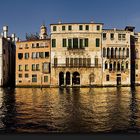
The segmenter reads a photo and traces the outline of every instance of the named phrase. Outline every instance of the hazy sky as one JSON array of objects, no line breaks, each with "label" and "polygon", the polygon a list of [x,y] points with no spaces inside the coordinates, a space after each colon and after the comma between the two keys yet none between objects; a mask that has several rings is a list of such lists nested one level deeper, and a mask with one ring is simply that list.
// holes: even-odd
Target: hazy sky
[{"label": "hazy sky", "polygon": [[21,38],[19,39],[24,39],[26,33],[35,32],[39,32],[40,25],[41,25],[44,21],[48,28],[51,23],[57,23],[60,18],[62,22],[90,22],[93,18],[94,22],[100,22],[104,23],[104,28],[123,28],[127,25],[132,25],[136,27],[136,31],[139,32],[140,30],[140,0],[0,0],[0,31],[2,30],[2,26],[4,25],[8,25],[10,33],[15,33]]}]

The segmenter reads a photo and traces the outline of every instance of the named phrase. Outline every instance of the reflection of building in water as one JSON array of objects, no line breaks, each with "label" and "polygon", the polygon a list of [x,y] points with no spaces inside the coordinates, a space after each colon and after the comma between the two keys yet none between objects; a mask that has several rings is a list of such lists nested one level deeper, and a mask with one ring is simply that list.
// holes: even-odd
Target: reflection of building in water
[{"label": "reflection of building in water", "polygon": [[101,59],[101,48],[102,28],[102,24],[100,23],[65,23],[67,24],[60,23],[58,24],[51,24],[51,77],[51,86],[78,86],[101,85],[102,68],[101,67],[102,62]]},{"label": "reflection of building in water", "polygon": [[30,37],[25,41],[21,41],[17,42],[16,57],[16,85],[19,86],[46,86],[50,85],[50,40],[51,39],[47,38],[47,34],[46,27],[43,25],[42,25],[40,30],[40,34],[39,38],[33,36],[33,35]]}]

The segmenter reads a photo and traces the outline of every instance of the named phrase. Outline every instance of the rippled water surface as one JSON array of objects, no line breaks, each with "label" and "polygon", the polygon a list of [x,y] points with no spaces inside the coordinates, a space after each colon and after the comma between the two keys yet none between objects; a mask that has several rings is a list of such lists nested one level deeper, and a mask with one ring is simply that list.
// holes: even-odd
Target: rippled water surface
[{"label": "rippled water surface", "polygon": [[44,89],[30,88],[0,89],[0,132],[9,133],[98,133],[96,132],[105,133],[112,133],[116,132],[127,133],[140,133],[140,87],[131,88],[129,87],[122,87],[120,88],[72,88],[68,89],[48,88]]}]

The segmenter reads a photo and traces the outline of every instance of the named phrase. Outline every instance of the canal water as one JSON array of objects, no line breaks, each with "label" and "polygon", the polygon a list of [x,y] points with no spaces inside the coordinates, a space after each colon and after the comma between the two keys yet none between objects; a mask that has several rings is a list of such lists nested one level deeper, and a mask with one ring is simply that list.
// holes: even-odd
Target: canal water
[{"label": "canal water", "polygon": [[129,87],[122,87],[118,88],[112,87],[114,88],[73,88],[63,89],[55,88],[46,88],[42,89],[38,88],[32,88],[0,89],[0,133],[94,133],[140,133],[140,87],[131,88]]}]

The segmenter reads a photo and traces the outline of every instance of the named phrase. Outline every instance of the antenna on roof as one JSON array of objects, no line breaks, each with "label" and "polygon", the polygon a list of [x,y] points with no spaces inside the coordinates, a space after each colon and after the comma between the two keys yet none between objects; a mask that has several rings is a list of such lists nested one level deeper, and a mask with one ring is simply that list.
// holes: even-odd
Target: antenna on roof
[{"label": "antenna on roof", "polygon": [[91,20],[91,23],[94,23],[93,17]]},{"label": "antenna on roof", "polygon": [[61,19],[59,19],[58,22],[60,25],[62,23]]}]

